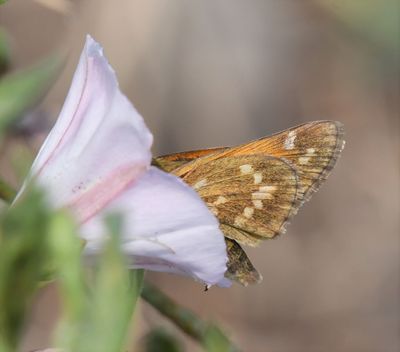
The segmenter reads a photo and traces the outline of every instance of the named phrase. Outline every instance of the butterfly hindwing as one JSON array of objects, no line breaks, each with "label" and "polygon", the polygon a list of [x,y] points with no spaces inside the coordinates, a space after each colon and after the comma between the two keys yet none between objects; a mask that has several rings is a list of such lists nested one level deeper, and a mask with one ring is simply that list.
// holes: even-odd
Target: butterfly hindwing
[{"label": "butterfly hindwing", "polygon": [[225,239],[226,242],[229,260],[227,265],[228,269],[225,275],[229,279],[237,281],[246,287],[249,284],[253,284],[258,283],[262,281],[262,277],[259,273],[255,268],[248,257],[245,252],[237,242],[228,238]]},{"label": "butterfly hindwing", "polygon": [[269,156],[256,154],[252,155],[234,156],[227,158],[215,159],[198,166],[184,176],[183,180],[194,188],[206,203],[211,211],[218,217],[222,230],[226,236],[242,244],[255,245],[263,238],[271,238],[284,231],[284,226],[291,213],[296,199],[297,185],[296,173],[291,165],[284,160]]}]

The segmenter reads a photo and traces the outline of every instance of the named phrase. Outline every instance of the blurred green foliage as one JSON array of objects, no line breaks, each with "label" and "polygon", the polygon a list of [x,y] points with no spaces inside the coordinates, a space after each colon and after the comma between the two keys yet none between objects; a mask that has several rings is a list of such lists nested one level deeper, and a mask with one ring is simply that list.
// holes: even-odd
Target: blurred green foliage
[{"label": "blurred green foliage", "polygon": [[[142,293],[145,299],[164,315],[169,318],[185,332],[195,339],[209,352],[232,352],[237,350],[222,331],[214,324],[202,321],[192,312],[178,305],[152,285],[146,284],[142,292],[143,270],[128,270],[125,258],[121,253],[119,236],[122,219],[116,215],[108,217],[106,221],[109,232],[109,238],[102,253],[94,258],[86,257],[87,263],[83,263],[82,249],[84,244],[77,234],[77,229],[71,218],[64,212],[54,212],[47,207],[44,195],[36,189],[29,189],[24,191],[22,198],[18,198],[13,206],[0,216],[0,308],[0,352],[15,351],[18,347],[35,293],[46,281],[54,281],[59,285],[63,311],[54,341],[67,351],[81,352],[121,352],[126,344],[131,320],[138,297]],[[146,351],[183,351],[182,346],[173,336],[163,330],[155,329],[144,339]],[[10,187],[13,197],[15,192]]]},{"label": "blurred green foliage", "polygon": [[9,0],[0,0],[0,5],[3,4]]},{"label": "blurred green foliage", "polygon": [[7,69],[9,67],[10,61],[10,52],[9,48],[8,39],[5,31],[1,28],[0,29],[0,75],[4,73]]},{"label": "blurred green foliage", "polygon": [[13,200],[16,194],[15,190],[11,187],[5,182],[0,179],[0,199],[1,199],[9,203]]},{"label": "blurred green foliage", "polygon": [[238,350],[227,337],[217,325],[213,324],[209,324],[205,332],[203,344],[208,352],[238,352]]},{"label": "blurred green foliage", "polygon": [[198,316],[191,311],[181,306],[161,292],[154,286],[145,281],[142,291],[142,298],[158,310],[159,312],[172,321],[183,331],[201,344],[208,352],[234,352],[238,350],[222,331],[219,327],[212,323],[201,320]]},{"label": "blurred green foliage", "polygon": [[59,216],[54,219],[52,231],[52,248],[57,258],[56,269],[60,283],[64,307],[64,317],[59,327],[57,335],[58,345],[63,346],[67,351],[88,352],[93,351],[116,352],[121,351],[125,343],[131,319],[137,299],[140,293],[143,271],[137,270],[129,273],[124,258],[120,253],[119,230],[121,220],[117,217],[109,218],[107,222],[110,232],[110,239],[102,255],[96,261],[96,266],[84,266],[81,262],[82,243],[77,237],[71,222],[65,217]]},{"label": "blurred green foliage", "polygon": [[[32,299],[41,282],[48,273],[52,254],[49,248],[49,225],[52,217],[51,213],[45,206],[42,194],[37,189],[26,193],[23,200],[18,201],[13,207],[0,215],[0,351],[16,351]],[[57,66],[59,67],[60,60],[54,58],[33,69],[9,75],[0,80],[0,138],[8,125],[21,116],[24,111],[35,103],[42,97],[55,75]],[[10,61],[10,53],[6,33],[0,29],[0,75],[8,68]],[[11,202],[17,192],[0,178],[0,198],[7,202]]]},{"label": "blurred green foliage", "polygon": [[399,0],[384,0],[380,1],[374,0],[315,0],[320,4],[339,20],[346,24],[347,27],[360,34],[384,48],[388,50],[399,59],[400,53],[400,4]]},{"label": "blurred green foliage", "polygon": [[59,57],[55,56],[45,60],[34,67],[21,71],[8,74],[0,80],[0,137],[9,126],[23,116],[24,112],[39,102],[47,92],[57,75],[61,66],[61,61]]},{"label": "blurred green foliage", "polygon": [[105,246],[104,252],[93,260],[93,265],[82,265],[82,242],[77,235],[74,223],[65,213],[53,212],[48,209],[42,193],[36,190],[24,192],[24,199],[18,199],[15,205],[5,212],[0,219],[0,352],[16,351],[18,346],[34,295],[45,280],[54,279],[59,283],[63,307],[63,314],[57,332],[56,344],[70,351],[91,351],[118,352],[123,350],[135,304],[140,293],[143,271],[139,270],[128,272],[124,257],[120,252],[119,231],[121,220],[116,216],[109,218],[107,222],[110,235],[110,239]]},{"label": "blurred green foliage", "polygon": [[172,334],[165,329],[166,328],[158,327],[149,332],[144,338],[143,341],[144,348],[143,348],[145,352],[157,352],[161,351],[166,352],[183,352],[184,350],[181,342]]},{"label": "blurred green foliage", "polygon": [[35,190],[27,194],[23,201],[18,202],[14,207],[1,216],[0,221],[0,337],[0,351],[15,351],[20,337],[29,306],[43,274],[47,269],[50,254],[48,244],[50,214],[44,205],[42,195]]}]

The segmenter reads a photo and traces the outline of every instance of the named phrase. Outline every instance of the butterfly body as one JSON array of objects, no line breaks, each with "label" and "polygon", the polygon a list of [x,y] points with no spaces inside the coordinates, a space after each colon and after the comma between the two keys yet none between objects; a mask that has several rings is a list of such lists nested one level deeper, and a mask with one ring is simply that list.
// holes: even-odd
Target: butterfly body
[{"label": "butterfly body", "polygon": [[292,216],[297,213],[299,208],[319,187],[325,180],[334,166],[344,146],[343,127],[340,122],[328,121],[315,121],[298,126],[267,137],[234,147],[223,147],[178,153],[154,158],[153,163],[166,171],[178,176],[195,189],[221,223],[220,227],[226,238],[229,259],[227,277],[237,281],[244,285],[259,282],[262,276],[256,270],[240,245],[256,246],[264,239],[272,238],[285,232],[285,227]]}]

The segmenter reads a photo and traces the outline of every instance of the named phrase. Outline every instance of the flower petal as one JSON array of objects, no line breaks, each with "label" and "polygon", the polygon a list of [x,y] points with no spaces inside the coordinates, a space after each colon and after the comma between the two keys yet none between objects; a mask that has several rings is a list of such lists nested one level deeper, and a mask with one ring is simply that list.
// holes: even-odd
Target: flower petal
[{"label": "flower petal", "polygon": [[217,220],[211,213],[195,191],[174,176],[165,173],[151,166],[149,171],[117,198],[101,213],[87,222],[82,227],[83,238],[87,241],[86,253],[96,254],[101,248],[105,237],[105,229],[101,217],[108,213],[118,212],[124,214],[124,220],[122,234],[122,250],[129,255],[131,266],[135,268],[140,268],[188,275],[209,285],[220,283],[224,286],[228,284],[224,277],[227,260],[226,245]]},{"label": "flower petal", "polygon": [[121,92],[114,72],[103,55],[101,46],[88,36],[66,100],[57,121],[40,150],[31,170],[30,179],[34,178],[49,191],[50,199],[55,207],[68,206],[76,213],[81,221],[85,221],[115,197],[135,179],[149,168],[151,157],[150,149],[152,142],[152,136],[141,117],[129,101]]},{"label": "flower petal", "polygon": [[[33,180],[46,190],[52,206],[57,208],[68,207],[76,217],[81,226],[82,237],[86,240],[86,253],[95,254],[100,251],[107,234],[102,218],[108,213],[120,212],[124,217],[122,250],[127,254],[132,267],[186,274],[204,282],[208,285],[217,284],[225,286],[228,282],[224,279],[227,257],[225,242],[217,221],[196,192],[177,178],[150,166],[152,137],[142,118],[124,95],[120,92],[115,74],[104,57],[100,46],[89,35],[65,103],[56,123],[40,150],[25,184]],[[19,193],[23,193],[24,185]]]}]

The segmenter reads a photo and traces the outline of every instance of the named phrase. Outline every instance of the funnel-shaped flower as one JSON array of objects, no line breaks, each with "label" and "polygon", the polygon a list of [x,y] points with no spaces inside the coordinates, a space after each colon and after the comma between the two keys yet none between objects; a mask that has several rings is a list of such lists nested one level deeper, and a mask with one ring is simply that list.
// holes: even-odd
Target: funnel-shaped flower
[{"label": "funnel-shaped flower", "polygon": [[33,179],[47,191],[51,204],[56,208],[67,207],[79,221],[82,238],[86,240],[85,253],[95,254],[100,250],[106,234],[102,219],[108,212],[120,212],[124,219],[122,234],[122,249],[128,256],[132,267],[189,275],[207,284],[225,284],[224,276],[227,258],[225,243],[217,221],[194,191],[177,178],[150,166],[152,137],[142,118],[119,89],[115,74],[103,55],[101,46],[88,36],[69,93],[56,123],[40,150],[32,166],[27,182]]}]

